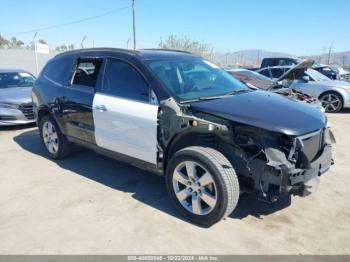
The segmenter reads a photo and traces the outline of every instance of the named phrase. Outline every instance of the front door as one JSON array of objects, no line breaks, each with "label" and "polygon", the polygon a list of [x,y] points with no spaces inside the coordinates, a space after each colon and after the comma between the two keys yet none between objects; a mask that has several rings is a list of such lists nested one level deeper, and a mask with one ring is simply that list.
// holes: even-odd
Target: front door
[{"label": "front door", "polygon": [[97,145],[103,148],[153,164],[157,164],[157,126],[158,104],[151,103],[151,92],[150,88],[144,79],[132,65],[118,60],[111,59],[107,61],[104,78],[100,91],[95,94],[93,102],[93,114],[95,129],[95,137]]}]

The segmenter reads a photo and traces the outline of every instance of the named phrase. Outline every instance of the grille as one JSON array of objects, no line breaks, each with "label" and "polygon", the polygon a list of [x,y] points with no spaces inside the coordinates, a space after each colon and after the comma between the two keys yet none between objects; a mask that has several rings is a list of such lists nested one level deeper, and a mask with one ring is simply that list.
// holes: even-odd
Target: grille
[{"label": "grille", "polygon": [[324,130],[320,130],[314,133],[301,137],[301,139],[303,142],[304,146],[302,150],[310,162],[314,160],[319,156],[322,151],[322,150],[324,143]]},{"label": "grille", "polygon": [[344,79],[345,81],[349,81],[350,83],[350,74],[346,74]]},{"label": "grille", "polygon": [[32,120],[35,119],[35,115],[33,109],[33,104],[31,103],[26,103],[28,104],[23,104],[19,105],[19,109],[25,116],[28,120]]}]

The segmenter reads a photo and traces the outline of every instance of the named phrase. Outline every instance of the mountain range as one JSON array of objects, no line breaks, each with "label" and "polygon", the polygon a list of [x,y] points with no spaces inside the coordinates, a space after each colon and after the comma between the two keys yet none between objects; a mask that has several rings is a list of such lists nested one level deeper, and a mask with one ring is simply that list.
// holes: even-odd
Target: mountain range
[{"label": "mountain range", "polygon": [[[274,57],[293,57],[308,58],[313,59],[318,62],[322,64],[328,64],[328,54],[317,55],[309,56],[301,56],[280,52],[275,52],[256,49],[250,49],[248,50],[243,50],[235,52],[229,52],[225,53],[219,52],[214,52],[211,57],[211,60],[221,66],[231,66],[254,67],[260,67],[261,62],[263,58]],[[336,64],[341,65],[348,68],[350,67],[350,51],[346,52],[342,52],[332,53],[330,57],[330,64]]]}]

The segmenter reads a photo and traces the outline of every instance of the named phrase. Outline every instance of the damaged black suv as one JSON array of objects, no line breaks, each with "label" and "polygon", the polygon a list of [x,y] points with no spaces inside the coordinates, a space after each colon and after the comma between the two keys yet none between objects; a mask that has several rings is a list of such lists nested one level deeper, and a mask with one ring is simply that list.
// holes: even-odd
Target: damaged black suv
[{"label": "damaged black suv", "polygon": [[171,50],[139,50],[135,51],[103,48],[72,51],[58,55],[48,62],[35,83],[32,94],[41,138],[50,156],[55,159],[65,158],[73,144],[81,145],[113,158],[124,161],[143,169],[165,176],[167,189],[171,199],[178,211],[191,221],[204,225],[211,225],[232,213],[242,192],[255,193],[260,200],[272,202],[284,194],[306,195],[314,191],[320,176],[328,170],[332,164],[331,148],[334,138],[327,124],[327,118],[323,113],[304,103],[288,99],[269,92],[252,90],[210,62],[189,53]]}]

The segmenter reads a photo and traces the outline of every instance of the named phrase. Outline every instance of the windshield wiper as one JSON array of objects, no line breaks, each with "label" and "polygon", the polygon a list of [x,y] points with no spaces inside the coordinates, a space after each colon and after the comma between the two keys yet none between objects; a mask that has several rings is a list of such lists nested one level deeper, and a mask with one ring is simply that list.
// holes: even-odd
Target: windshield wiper
[{"label": "windshield wiper", "polygon": [[244,93],[253,91],[254,90],[246,89],[239,89],[241,90],[236,90],[229,93],[224,96],[235,95],[240,93]]},{"label": "windshield wiper", "polygon": [[230,96],[235,95],[239,93],[251,92],[253,90],[246,89],[242,89],[240,90],[236,90],[227,94],[216,96],[214,96],[202,97],[190,100],[183,101],[179,102],[182,104],[196,102],[201,101],[214,100],[224,98]]},{"label": "windshield wiper", "polygon": [[221,95],[223,96],[218,96],[206,97],[202,97],[194,99],[182,101],[179,103],[183,104],[195,102],[201,101],[212,100],[218,99],[228,96],[226,95]]}]

